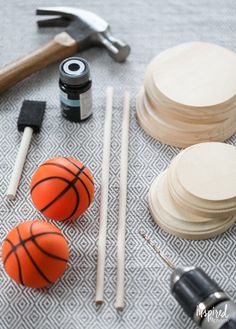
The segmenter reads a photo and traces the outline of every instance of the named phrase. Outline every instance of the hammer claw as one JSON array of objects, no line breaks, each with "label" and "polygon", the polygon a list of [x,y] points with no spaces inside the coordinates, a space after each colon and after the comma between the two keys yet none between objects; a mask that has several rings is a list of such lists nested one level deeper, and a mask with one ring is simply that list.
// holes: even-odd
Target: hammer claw
[{"label": "hammer claw", "polygon": [[67,14],[60,10],[60,7],[41,7],[36,9],[36,15],[41,15],[56,16],[54,15],[59,16],[68,16]]},{"label": "hammer claw", "polygon": [[[60,7],[40,7],[36,9],[36,15],[58,16],[65,17],[72,20],[76,18],[78,19],[80,16],[87,15],[88,11],[80,9],[68,7],[62,7],[64,6]],[[92,15],[96,16],[95,14]]]},{"label": "hammer claw", "polygon": [[38,27],[67,27],[70,23],[71,21],[69,19],[61,17],[57,17],[57,18],[48,19],[44,20],[39,20],[37,21]]}]

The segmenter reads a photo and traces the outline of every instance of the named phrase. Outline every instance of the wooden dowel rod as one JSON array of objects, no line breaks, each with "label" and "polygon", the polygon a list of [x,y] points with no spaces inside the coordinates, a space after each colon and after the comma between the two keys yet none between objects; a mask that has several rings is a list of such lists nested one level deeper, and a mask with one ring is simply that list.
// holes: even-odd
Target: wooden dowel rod
[{"label": "wooden dowel rod", "polygon": [[97,274],[96,295],[95,300],[98,305],[104,302],[104,281],[105,267],[106,245],[107,221],[108,198],[109,176],[110,151],[111,141],[112,116],[113,100],[113,88],[108,86],[106,93],[106,112],[104,128],[104,134],[103,157],[102,168],[101,191],[100,218],[100,223],[98,241],[98,253],[97,270]]},{"label": "wooden dowel rod", "polygon": [[120,184],[119,207],[118,227],[117,246],[117,284],[116,301],[115,306],[117,310],[123,310],[124,306],[124,286],[125,264],[125,237],[126,215],[127,189],[128,169],[128,155],[129,133],[129,123],[130,101],[130,96],[129,92],[125,92],[124,99],[123,117],[122,126],[122,136],[121,149],[120,172]]},{"label": "wooden dowel rod", "polygon": [[19,183],[22,173],[24,165],[27,155],[31,140],[33,132],[33,129],[30,127],[26,127],[24,130],[21,143],[20,146],[16,160],[13,171],[9,186],[7,192],[7,198],[13,200],[15,197]]}]

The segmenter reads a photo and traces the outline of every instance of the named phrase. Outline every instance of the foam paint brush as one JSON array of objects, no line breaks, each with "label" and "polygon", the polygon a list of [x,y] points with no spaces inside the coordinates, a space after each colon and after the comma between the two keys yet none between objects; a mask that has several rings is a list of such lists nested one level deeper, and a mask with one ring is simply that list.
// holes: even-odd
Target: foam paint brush
[{"label": "foam paint brush", "polygon": [[9,186],[7,192],[7,198],[14,199],[16,194],[19,183],[28,151],[32,137],[33,133],[39,133],[40,131],[46,106],[46,102],[40,101],[36,101],[24,100],[17,123],[18,131],[23,132],[23,136],[22,139],[16,160],[13,171]]}]

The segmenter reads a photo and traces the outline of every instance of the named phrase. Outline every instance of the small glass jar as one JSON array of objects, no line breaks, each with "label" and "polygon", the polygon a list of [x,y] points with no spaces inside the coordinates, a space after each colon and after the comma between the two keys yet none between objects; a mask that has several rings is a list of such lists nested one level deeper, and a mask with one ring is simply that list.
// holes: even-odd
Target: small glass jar
[{"label": "small glass jar", "polygon": [[76,122],[80,122],[85,120],[89,118],[92,114],[92,81],[90,75],[90,70],[88,62],[82,58],[76,57],[72,57],[64,60],[60,65],[59,71],[60,73],[59,85],[60,89],[60,100],[62,112],[63,117],[71,121]]}]

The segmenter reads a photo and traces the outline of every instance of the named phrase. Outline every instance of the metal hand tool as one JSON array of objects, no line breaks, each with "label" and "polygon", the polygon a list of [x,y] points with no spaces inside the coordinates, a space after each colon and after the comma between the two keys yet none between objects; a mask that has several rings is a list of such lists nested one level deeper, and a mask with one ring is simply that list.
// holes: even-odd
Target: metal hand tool
[{"label": "metal hand tool", "polygon": [[162,259],[173,272],[172,273],[170,283],[172,294],[181,306],[187,315],[202,329],[236,329],[236,304],[230,300],[230,299],[214,280],[211,279],[202,269],[192,266],[181,269],[175,267],[169,258],[163,254],[158,246],[146,233],[142,228],[139,232],[148,243]]},{"label": "metal hand tool", "polygon": [[70,56],[79,51],[95,46],[102,46],[106,48],[108,52],[116,61],[121,62],[126,59],[130,52],[130,47],[124,42],[114,37],[111,32],[109,24],[101,17],[89,11],[81,9],[69,7],[47,7],[43,8],[38,8],[36,12],[37,15],[48,15],[52,16],[56,15],[58,17],[38,21],[38,27],[66,27],[65,31],[58,34],[50,41],[39,49],[17,61],[4,67],[0,72],[0,93],[5,91],[33,73],[38,71],[59,60]]}]

